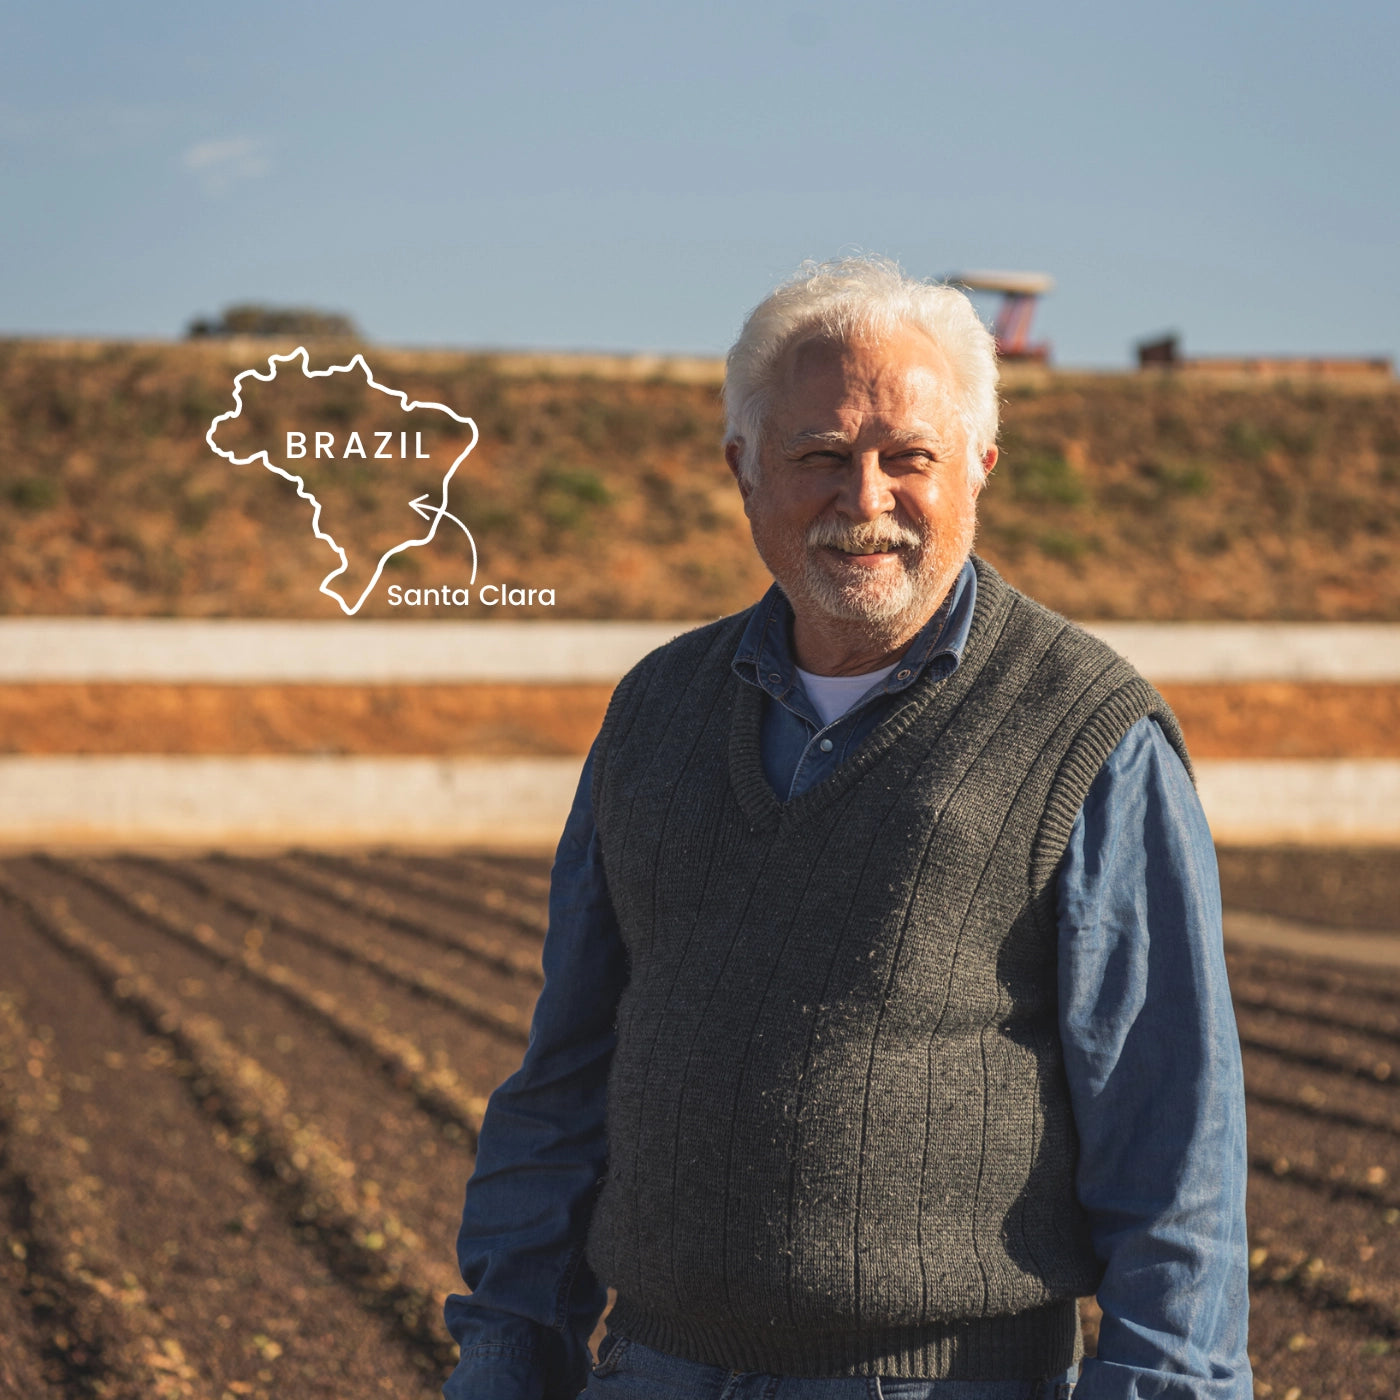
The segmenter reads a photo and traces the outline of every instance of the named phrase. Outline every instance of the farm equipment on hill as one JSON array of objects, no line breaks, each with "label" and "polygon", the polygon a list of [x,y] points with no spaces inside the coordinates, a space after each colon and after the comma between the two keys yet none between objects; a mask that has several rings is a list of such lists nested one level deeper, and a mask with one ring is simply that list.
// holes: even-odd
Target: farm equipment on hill
[{"label": "farm equipment on hill", "polygon": [[1032,272],[977,271],[949,275],[948,281],[975,291],[999,292],[1004,297],[994,324],[997,354],[1004,360],[1048,362],[1050,354],[1049,342],[1030,343],[1030,327],[1038,297],[1053,290],[1054,281],[1048,274]]}]

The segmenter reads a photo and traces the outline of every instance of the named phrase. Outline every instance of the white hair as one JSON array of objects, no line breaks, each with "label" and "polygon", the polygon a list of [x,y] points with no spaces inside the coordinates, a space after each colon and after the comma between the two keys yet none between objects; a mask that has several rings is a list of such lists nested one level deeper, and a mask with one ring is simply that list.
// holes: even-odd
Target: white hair
[{"label": "white hair", "polygon": [[726,411],[725,445],[742,441],[738,467],[746,482],[755,480],[759,446],[781,353],[800,336],[809,333],[845,340],[880,337],[903,325],[920,329],[947,355],[957,381],[956,402],[968,440],[967,469],[971,484],[984,480],[983,458],[996,441],[999,413],[995,341],[964,293],[946,284],[920,281],[906,275],[894,260],[863,255],[822,263],[809,261],[752,310],[727,357],[723,394]]}]

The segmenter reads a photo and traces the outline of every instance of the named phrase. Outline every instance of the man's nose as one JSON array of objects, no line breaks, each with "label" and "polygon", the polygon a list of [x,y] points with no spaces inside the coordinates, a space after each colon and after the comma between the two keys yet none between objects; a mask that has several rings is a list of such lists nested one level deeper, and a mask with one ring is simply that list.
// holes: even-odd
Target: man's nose
[{"label": "man's nose", "polygon": [[892,512],[895,504],[890,478],[884,469],[878,452],[870,452],[855,456],[846,475],[838,506],[841,511],[852,518],[860,520],[872,520]]}]

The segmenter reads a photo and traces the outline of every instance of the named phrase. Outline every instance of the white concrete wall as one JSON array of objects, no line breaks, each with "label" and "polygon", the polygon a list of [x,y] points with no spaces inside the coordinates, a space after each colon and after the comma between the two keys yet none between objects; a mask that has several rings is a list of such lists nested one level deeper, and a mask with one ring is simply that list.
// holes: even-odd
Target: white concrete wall
[{"label": "white concrete wall", "polygon": [[1400,761],[1390,760],[1199,760],[1195,762],[1199,795],[1217,842],[1230,844],[1400,844]]},{"label": "white concrete wall", "polygon": [[[265,621],[158,619],[0,618],[0,683],[49,682],[289,683],[614,682],[645,653],[700,622],[424,622],[409,620]],[[1260,680],[1400,682],[1400,624],[1095,623],[1089,628],[1127,656],[1150,679],[1157,683]]]},{"label": "white concrete wall", "polygon": [[[203,845],[356,844],[554,846],[566,817],[581,766],[580,758],[447,759],[386,757],[22,756],[0,758],[0,848],[64,845]],[[1400,844],[1400,761],[1216,760],[1196,764],[1202,803],[1217,840],[1226,843]]]},{"label": "white concrete wall", "polygon": [[[581,760],[351,757],[0,756],[0,845],[10,848],[55,845],[270,845],[296,843],[446,845],[473,843],[552,847],[567,812]],[[693,623],[334,621],[312,622],[0,618],[0,683],[51,682],[280,683],[613,682],[639,657]],[[1315,842],[1400,844],[1400,762],[1377,760],[1213,760],[1197,764],[1201,797],[1217,839],[1229,843]],[[1157,682],[1278,680],[1400,682],[1400,625],[1134,624],[1095,625],[1094,629]]]},{"label": "white concrete wall", "polygon": [[438,759],[393,757],[21,756],[0,758],[0,849],[66,846],[275,846],[288,844],[446,846],[464,844],[551,847],[557,842],[583,763],[575,758]]},{"label": "white concrete wall", "polygon": [[529,682],[546,683],[615,682],[642,656],[697,623],[613,622],[454,623],[404,620],[274,621],[150,619],[0,618],[0,684],[110,682],[241,684],[265,683],[310,684]]}]

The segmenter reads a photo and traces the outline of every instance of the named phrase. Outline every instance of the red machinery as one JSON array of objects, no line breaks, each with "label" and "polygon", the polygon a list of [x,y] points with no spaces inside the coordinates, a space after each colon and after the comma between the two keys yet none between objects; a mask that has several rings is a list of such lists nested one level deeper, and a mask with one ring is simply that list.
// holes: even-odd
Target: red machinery
[{"label": "red machinery", "polygon": [[1047,342],[1030,343],[1030,329],[1037,298],[1053,289],[1054,281],[1048,274],[1029,272],[979,271],[951,275],[947,280],[972,290],[1002,292],[1003,300],[995,321],[994,330],[998,355],[1003,359],[1046,362],[1051,348]]}]

